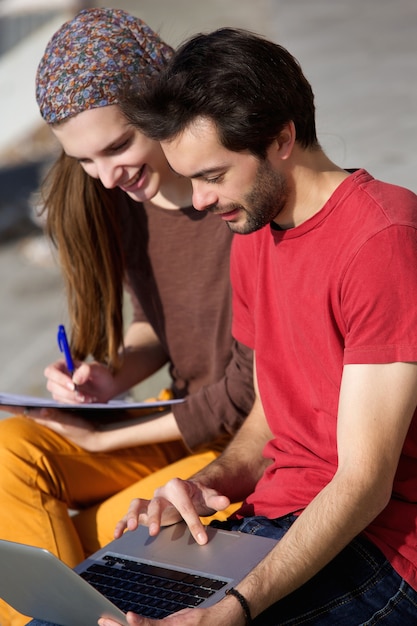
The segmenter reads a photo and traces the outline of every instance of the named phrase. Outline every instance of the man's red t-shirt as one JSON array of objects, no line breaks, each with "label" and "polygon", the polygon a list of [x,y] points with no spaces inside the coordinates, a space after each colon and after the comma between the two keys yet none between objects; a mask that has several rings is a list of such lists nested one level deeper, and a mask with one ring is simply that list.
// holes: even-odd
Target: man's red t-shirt
[{"label": "man's red t-shirt", "polygon": [[[321,211],[298,227],[284,231],[268,226],[252,234],[234,238],[231,266],[234,304],[233,330],[235,338],[255,350],[258,382],[263,405],[274,439],[265,446],[264,455],[273,460],[251,496],[244,503],[238,515],[262,515],[273,518],[302,510],[333,477],[338,463],[336,436],[338,402],[342,371],[345,364],[417,361],[417,197],[410,191],[374,180],[366,171],[360,169],[343,181]],[[384,552],[400,575],[417,590],[417,420],[414,416],[401,456],[390,503],[366,531],[367,536]]]}]

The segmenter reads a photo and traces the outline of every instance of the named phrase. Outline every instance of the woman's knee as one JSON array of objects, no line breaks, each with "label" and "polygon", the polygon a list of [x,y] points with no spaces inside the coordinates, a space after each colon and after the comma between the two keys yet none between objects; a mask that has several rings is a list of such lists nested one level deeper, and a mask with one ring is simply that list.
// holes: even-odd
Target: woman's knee
[{"label": "woman's knee", "polygon": [[16,450],[24,448],[28,446],[35,447],[43,442],[45,438],[45,434],[44,429],[34,422],[22,415],[5,419],[0,421],[0,450]]},{"label": "woman's knee", "polygon": [[13,469],[17,463],[34,465],[39,462],[39,459],[47,457],[59,450],[65,445],[65,440],[52,431],[23,416],[18,416],[0,420],[0,466],[2,470],[1,474],[4,474],[4,468]]},{"label": "woman's knee", "polygon": [[27,497],[32,497],[34,490],[60,498],[62,491],[60,466],[56,461],[65,451],[66,441],[51,430],[37,424],[24,416],[17,416],[0,421],[0,501],[17,499],[21,500]]}]

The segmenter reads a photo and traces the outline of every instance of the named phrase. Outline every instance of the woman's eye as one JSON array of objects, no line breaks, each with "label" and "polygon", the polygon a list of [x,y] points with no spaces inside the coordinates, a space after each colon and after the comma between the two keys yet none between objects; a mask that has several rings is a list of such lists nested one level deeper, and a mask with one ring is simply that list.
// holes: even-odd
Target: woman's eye
[{"label": "woman's eye", "polygon": [[111,151],[113,152],[117,152],[121,151],[127,147],[128,145],[128,141],[127,141],[122,142],[122,143],[112,147]]}]

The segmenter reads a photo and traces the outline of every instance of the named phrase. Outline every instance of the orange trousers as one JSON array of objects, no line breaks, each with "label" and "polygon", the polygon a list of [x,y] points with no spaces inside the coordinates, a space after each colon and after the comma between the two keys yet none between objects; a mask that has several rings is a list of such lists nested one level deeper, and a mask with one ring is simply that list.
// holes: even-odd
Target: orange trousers
[{"label": "orange trousers", "polygon": [[[174,477],[187,478],[216,458],[219,453],[211,450],[190,456],[183,442],[142,446],[105,453],[90,453],[50,430],[22,416],[0,420],[0,538],[46,548],[72,567],[103,545],[112,540],[115,524],[124,516],[133,497],[151,498],[155,489]],[[23,626],[29,620],[0,600],[0,626]],[[236,506],[216,516],[224,519]],[[77,514],[70,514],[70,510],[76,510]]]}]

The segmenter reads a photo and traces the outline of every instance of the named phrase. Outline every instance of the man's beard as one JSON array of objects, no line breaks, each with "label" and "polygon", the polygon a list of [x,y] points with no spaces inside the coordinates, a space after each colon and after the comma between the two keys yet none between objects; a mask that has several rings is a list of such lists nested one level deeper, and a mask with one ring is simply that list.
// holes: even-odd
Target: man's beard
[{"label": "man's beard", "polygon": [[[273,170],[268,161],[262,160],[259,164],[254,184],[250,192],[243,197],[244,204],[232,203],[226,207],[221,207],[221,213],[236,210],[244,212],[246,218],[244,223],[229,221],[226,222],[231,231],[240,234],[248,234],[256,231],[273,221],[285,206],[288,198],[288,184],[286,178],[282,175]],[[214,213],[219,212],[219,206],[217,205],[210,208]]]}]

